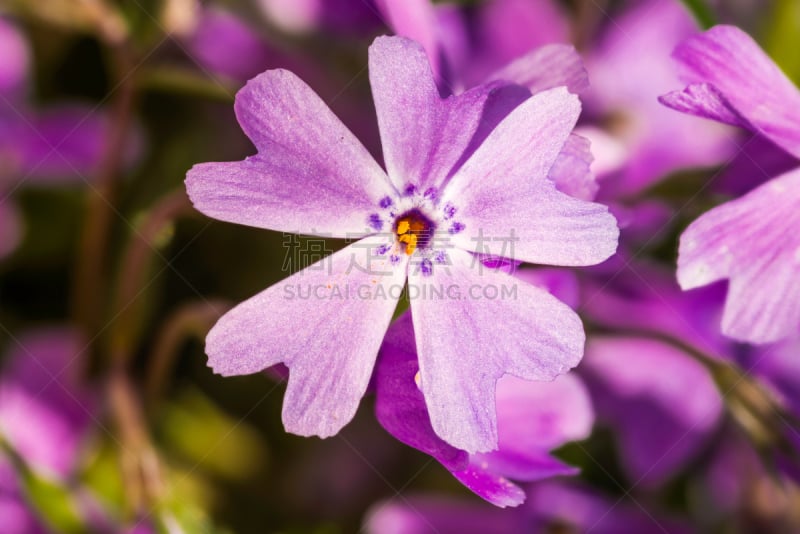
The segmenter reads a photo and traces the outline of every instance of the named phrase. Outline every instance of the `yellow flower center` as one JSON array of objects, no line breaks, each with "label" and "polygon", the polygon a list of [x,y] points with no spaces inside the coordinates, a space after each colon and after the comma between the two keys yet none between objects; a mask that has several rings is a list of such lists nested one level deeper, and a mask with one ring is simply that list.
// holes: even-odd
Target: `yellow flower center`
[{"label": "yellow flower center", "polygon": [[422,216],[414,211],[398,219],[396,227],[396,235],[399,243],[405,246],[405,253],[410,256],[416,250],[418,246],[425,246],[430,238],[430,234],[431,224]]}]

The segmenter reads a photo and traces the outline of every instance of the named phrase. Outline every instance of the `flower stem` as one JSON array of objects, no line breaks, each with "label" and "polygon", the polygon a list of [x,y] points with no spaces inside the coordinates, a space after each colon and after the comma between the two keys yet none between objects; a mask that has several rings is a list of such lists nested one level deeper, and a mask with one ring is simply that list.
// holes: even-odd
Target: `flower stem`
[{"label": "flower stem", "polygon": [[109,340],[112,358],[126,366],[133,354],[139,329],[139,306],[135,306],[138,294],[145,288],[145,275],[148,271],[149,264],[158,250],[157,243],[159,235],[181,215],[191,213],[191,205],[185,192],[181,189],[172,192],[161,198],[147,214],[143,222],[135,232],[124,253],[121,264],[112,310],[116,318],[110,328]]},{"label": "flower stem", "polygon": [[[88,340],[95,340],[102,327],[101,323],[105,306],[104,296],[108,294],[107,270],[109,239],[114,216],[114,203],[116,196],[116,183],[122,168],[126,144],[131,125],[135,98],[135,83],[130,72],[133,65],[131,52],[125,44],[112,46],[112,65],[115,79],[117,83],[106,150],[95,181],[88,191],[86,211],[78,253],[72,292],[74,321]],[[95,352],[95,347],[90,347],[90,355]]]},{"label": "flower stem", "polygon": [[154,345],[145,387],[145,397],[149,406],[154,406],[161,397],[166,387],[167,380],[173,369],[179,349],[183,343],[192,337],[202,338],[222,314],[230,308],[230,304],[222,301],[204,301],[189,303],[180,308],[169,317],[159,333]]}]

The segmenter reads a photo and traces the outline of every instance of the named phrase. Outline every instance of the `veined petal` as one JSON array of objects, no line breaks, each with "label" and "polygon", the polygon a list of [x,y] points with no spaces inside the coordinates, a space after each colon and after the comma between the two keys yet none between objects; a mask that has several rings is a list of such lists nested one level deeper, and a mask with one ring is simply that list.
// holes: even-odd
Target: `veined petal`
[{"label": "veined petal", "polygon": [[471,490],[486,500],[501,508],[518,506],[525,501],[525,492],[518,486],[490,469],[486,465],[471,461],[467,468],[461,471],[452,472],[454,476],[462,483]]},{"label": "veined petal", "polygon": [[706,83],[691,84],[681,91],[674,91],[659,97],[661,103],[675,110],[685,113],[740,127],[756,130],[727,100],[723,94],[713,85]]},{"label": "veined petal", "polygon": [[[197,164],[187,174],[186,182],[187,191],[196,209],[215,219],[285,232],[343,238],[368,235],[375,232],[369,225],[369,215],[378,209],[378,199],[371,204],[365,190],[350,188],[335,180],[327,181],[311,178],[317,171],[310,160],[284,160],[259,154],[237,162],[216,162]],[[392,190],[387,187],[386,193]]]},{"label": "veined petal", "polygon": [[560,86],[566,86],[570,92],[578,94],[586,90],[589,86],[588,76],[580,56],[572,45],[560,44],[549,44],[535,49],[516,59],[489,77],[490,80],[506,80],[527,87],[533,94]]},{"label": "veined petal", "polygon": [[[435,432],[451,445],[470,452],[488,451],[497,447],[497,429],[495,409],[495,383],[505,373],[532,380],[551,380],[577,364],[582,355],[584,336],[581,321],[573,311],[544,290],[524,283],[507,274],[487,269],[474,257],[463,250],[448,250],[449,264],[435,266],[429,276],[410,269],[409,290],[418,292],[422,297],[411,300],[411,307],[420,365],[421,386]],[[504,298],[480,299],[485,288],[506,294]]]},{"label": "veined petal", "polygon": [[451,238],[456,247],[483,253],[487,250],[475,250],[494,240],[513,239],[513,258],[527,262],[560,265],[591,265],[605,260],[616,250],[618,231],[615,221],[605,206],[578,200],[559,192],[547,176],[569,136],[580,110],[578,99],[561,87],[534,95],[514,109],[492,132],[451,180],[445,191],[444,198],[458,206],[465,229]]},{"label": "veined petal", "polygon": [[467,466],[468,456],[466,452],[456,449],[442,440],[432,428],[424,398],[415,380],[419,367],[416,351],[416,342],[410,313],[406,312],[391,325],[382,345],[376,369],[376,400],[375,407],[377,420],[388,432],[402,442],[434,457],[450,471],[461,470]]},{"label": "veined petal", "polygon": [[[707,83],[715,87],[738,113],[748,121],[752,128],[795,156],[800,158],[800,91],[747,33],[733,26],[720,25],[685,41],[674,51],[674,56],[683,66],[690,81]],[[694,104],[696,108],[694,113],[703,116],[712,115],[715,105],[712,101],[707,108],[708,100],[698,99]],[[708,96],[703,91],[698,96]]]},{"label": "veined petal", "polygon": [[239,122],[260,153],[240,162],[198,164],[188,172],[186,182],[187,190],[196,208],[209,216],[223,220],[275,230],[308,234],[325,234],[339,237],[366,232],[370,210],[375,209],[381,199],[395,193],[384,173],[368,152],[310,88],[292,73],[284,70],[271,70],[253,79],[237,93],[235,107]]},{"label": "veined petal", "polygon": [[797,231],[800,226],[800,168],[773,179],[742,197],[713,209],[694,221],[681,236],[678,263],[678,279],[682,289],[690,289],[726,278],[730,280],[729,289],[722,321],[722,333],[739,340],[760,343],[775,341],[797,333],[800,329],[800,285],[797,281],[800,270],[800,236]]},{"label": "veined petal", "polygon": [[399,37],[378,37],[369,50],[369,63],[370,79],[378,120],[385,163],[390,178],[398,189],[403,190],[410,184],[422,189],[439,188],[464,158],[466,150],[474,143],[474,137],[482,123],[487,102],[504,83],[485,84],[459,95],[441,99],[425,53],[418,43]]},{"label": "veined petal", "polygon": [[283,411],[283,420],[287,431],[303,435],[331,436],[351,420],[368,385],[377,353],[404,283],[405,265],[390,266],[382,257],[372,257],[384,240],[376,237],[361,240],[273,286],[237,306],[222,317],[209,333],[206,342],[209,364],[217,373],[227,376],[253,373],[283,361],[289,368],[290,373]]},{"label": "veined petal", "polygon": [[542,450],[532,450],[521,453],[501,450],[472,455],[473,462],[503,477],[523,482],[532,482],[558,476],[566,476],[577,475],[581,470],[577,467],[567,464],[546,452]]}]

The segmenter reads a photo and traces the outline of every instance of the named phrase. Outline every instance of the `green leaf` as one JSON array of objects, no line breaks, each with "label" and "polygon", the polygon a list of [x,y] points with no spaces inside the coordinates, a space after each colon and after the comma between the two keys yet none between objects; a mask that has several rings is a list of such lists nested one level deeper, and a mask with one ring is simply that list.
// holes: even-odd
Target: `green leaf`
[{"label": "green leaf", "polygon": [[704,0],[682,0],[683,3],[703,29],[708,29],[716,24],[715,16],[711,8],[706,3]]},{"label": "green leaf", "polygon": [[12,448],[10,444],[0,437],[0,449],[9,459],[17,474],[25,496],[29,503],[52,531],[59,534],[83,534],[89,531],[81,516],[75,499],[70,489],[56,481],[45,478],[34,472],[21,456]]},{"label": "green leaf", "polygon": [[795,83],[800,85],[800,54],[796,51],[800,50],[800,1],[794,0],[776,0],[767,30],[763,33],[765,50],[783,70]]}]

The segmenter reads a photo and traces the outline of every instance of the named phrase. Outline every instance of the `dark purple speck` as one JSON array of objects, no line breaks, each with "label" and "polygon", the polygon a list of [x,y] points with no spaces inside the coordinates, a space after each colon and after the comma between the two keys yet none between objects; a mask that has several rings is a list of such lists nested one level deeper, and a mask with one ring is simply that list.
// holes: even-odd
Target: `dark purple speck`
[{"label": "dark purple speck", "polygon": [[369,226],[378,231],[382,229],[383,225],[383,222],[381,218],[378,214],[371,214],[368,219]]},{"label": "dark purple speck", "polygon": [[455,234],[459,233],[464,230],[465,226],[463,223],[459,222],[453,222],[448,231],[451,234]]},{"label": "dark purple speck", "polygon": [[420,267],[422,274],[426,276],[430,276],[432,274],[433,266],[430,260],[426,258],[421,261]]}]

